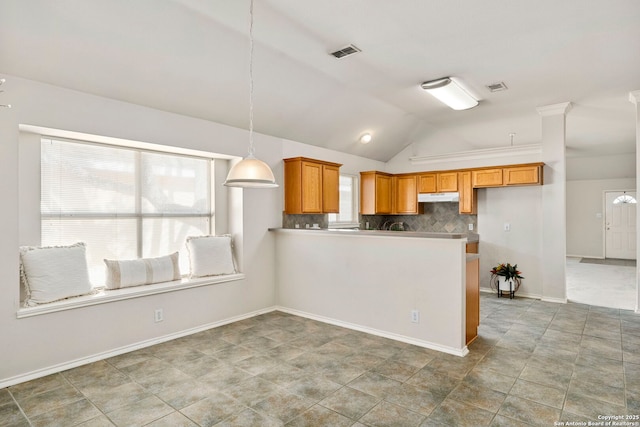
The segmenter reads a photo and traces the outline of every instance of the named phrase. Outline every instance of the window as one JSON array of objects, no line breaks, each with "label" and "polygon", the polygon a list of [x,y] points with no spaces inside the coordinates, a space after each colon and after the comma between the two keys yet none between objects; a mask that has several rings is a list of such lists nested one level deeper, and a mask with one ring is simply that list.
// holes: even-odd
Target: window
[{"label": "window", "polygon": [[329,214],[328,218],[329,222],[332,226],[357,226],[359,225],[357,198],[358,194],[357,189],[357,177],[352,175],[341,174],[339,180],[339,214]]},{"label": "window", "polygon": [[213,234],[212,159],[89,143],[49,139],[42,139],[41,144],[41,243],[46,246],[71,244],[80,241],[87,243],[87,255],[92,283],[97,286],[104,284],[104,259],[130,259],[162,256],[179,250],[181,271],[188,271],[188,259],[184,249],[185,238],[190,235]]}]

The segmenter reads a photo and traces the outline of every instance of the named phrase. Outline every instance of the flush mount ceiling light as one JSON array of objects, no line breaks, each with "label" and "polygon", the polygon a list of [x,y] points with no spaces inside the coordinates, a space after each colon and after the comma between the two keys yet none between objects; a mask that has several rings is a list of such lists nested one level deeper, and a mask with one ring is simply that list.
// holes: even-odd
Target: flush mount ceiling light
[{"label": "flush mount ceiling light", "polygon": [[430,94],[454,110],[463,110],[472,108],[478,105],[478,101],[459,85],[450,77],[447,77],[422,83],[421,87]]},{"label": "flush mount ceiling light", "polygon": [[249,123],[249,140],[248,155],[243,159],[232,167],[224,184],[225,186],[247,188],[272,188],[277,187],[273,173],[267,164],[255,157],[255,149],[253,141],[253,0],[250,0],[249,17]]},{"label": "flush mount ceiling light", "polygon": [[365,133],[359,138],[359,142],[363,144],[368,144],[372,139],[372,135],[369,133]]}]

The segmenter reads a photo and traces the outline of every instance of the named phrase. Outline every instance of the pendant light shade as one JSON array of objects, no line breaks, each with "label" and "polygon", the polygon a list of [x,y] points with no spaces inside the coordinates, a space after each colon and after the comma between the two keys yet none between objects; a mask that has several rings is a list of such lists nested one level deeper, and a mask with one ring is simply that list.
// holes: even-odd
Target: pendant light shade
[{"label": "pendant light shade", "polygon": [[253,129],[253,0],[250,0],[249,17],[249,118],[249,144],[248,155],[243,159],[232,167],[228,174],[224,185],[229,187],[252,188],[272,188],[277,187],[273,173],[267,164],[254,156]]},{"label": "pendant light shade", "polygon": [[245,158],[233,166],[229,172],[226,180],[224,184],[226,186],[248,188],[272,188],[277,187],[273,173],[267,164],[250,154]]}]

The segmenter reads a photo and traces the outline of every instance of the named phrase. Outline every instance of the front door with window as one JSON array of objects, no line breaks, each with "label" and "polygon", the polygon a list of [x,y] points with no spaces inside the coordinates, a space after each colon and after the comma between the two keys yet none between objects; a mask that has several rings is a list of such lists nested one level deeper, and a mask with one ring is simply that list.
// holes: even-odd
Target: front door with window
[{"label": "front door with window", "polygon": [[631,259],[636,259],[636,210],[637,204],[635,191],[607,191],[605,194],[605,258]]}]

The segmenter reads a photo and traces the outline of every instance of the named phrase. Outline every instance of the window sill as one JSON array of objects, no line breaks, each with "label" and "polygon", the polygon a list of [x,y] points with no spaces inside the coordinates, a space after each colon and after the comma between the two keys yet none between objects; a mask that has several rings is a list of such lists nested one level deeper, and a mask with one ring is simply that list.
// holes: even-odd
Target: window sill
[{"label": "window sill", "polygon": [[37,306],[20,308],[17,312],[17,318],[25,318],[45,314],[112,302],[141,297],[151,295],[177,291],[244,279],[245,275],[241,273],[226,275],[214,276],[192,279],[183,279],[175,281],[152,284],[113,290],[101,290],[97,293],[93,294],[70,298],[65,300],[42,304]]}]

